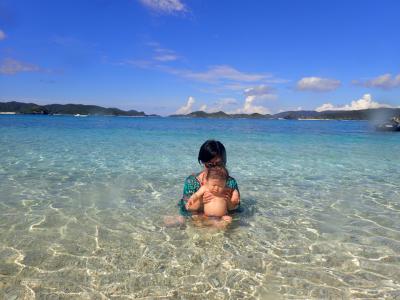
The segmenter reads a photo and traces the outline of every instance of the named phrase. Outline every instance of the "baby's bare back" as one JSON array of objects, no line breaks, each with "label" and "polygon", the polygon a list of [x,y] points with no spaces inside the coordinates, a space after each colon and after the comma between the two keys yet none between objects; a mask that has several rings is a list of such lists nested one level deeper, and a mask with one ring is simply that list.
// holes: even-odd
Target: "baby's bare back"
[{"label": "baby's bare back", "polygon": [[206,196],[212,195],[212,200],[206,203],[204,203],[204,213],[206,216],[210,216],[221,217],[227,214],[227,205],[226,200],[224,196],[217,196],[213,194],[210,192],[206,191],[205,194]]}]

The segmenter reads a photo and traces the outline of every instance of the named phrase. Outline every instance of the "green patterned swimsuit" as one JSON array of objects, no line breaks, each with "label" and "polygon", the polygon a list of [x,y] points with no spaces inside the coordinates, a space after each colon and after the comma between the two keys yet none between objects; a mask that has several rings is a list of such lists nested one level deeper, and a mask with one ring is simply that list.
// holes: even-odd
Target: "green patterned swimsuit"
[{"label": "green patterned swimsuit", "polygon": [[[187,217],[192,215],[192,213],[186,209],[185,205],[191,196],[200,189],[201,185],[201,184],[197,178],[197,177],[200,173],[196,174],[198,175],[193,174],[187,177],[184,184],[183,193],[182,199],[178,202],[179,210],[180,214],[183,216]],[[237,183],[235,179],[231,177],[229,177],[226,184],[226,187],[230,188],[233,190],[239,190]],[[240,202],[239,205],[240,207]]]}]

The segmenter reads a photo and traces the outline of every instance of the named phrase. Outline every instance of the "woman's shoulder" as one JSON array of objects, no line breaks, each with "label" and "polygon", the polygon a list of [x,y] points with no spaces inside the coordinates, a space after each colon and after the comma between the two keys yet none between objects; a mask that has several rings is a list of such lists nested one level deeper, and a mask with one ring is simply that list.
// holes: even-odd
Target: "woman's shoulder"
[{"label": "woman's shoulder", "polygon": [[192,173],[192,174],[186,177],[185,182],[188,181],[198,181],[197,177],[199,174]]},{"label": "woman's shoulder", "polygon": [[227,181],[226,185],[230,188],[233,189],[238,189],[238,185],[236,180],[233,177],[229,176],[227,180]]},{"label": "woman's shoulder", "polygon": [[199,174],[192,174],[188,176],[185,180],[185,185],[194,186],[200,185],[200,183],[197,178],[197,175]]},{"label": "woman's shoulder", "polygon": [[200,188],[200,184],[198,180],[197,179],[195,174],[192,174],[185,179],[183,190],[183,194],[187,199]]}]

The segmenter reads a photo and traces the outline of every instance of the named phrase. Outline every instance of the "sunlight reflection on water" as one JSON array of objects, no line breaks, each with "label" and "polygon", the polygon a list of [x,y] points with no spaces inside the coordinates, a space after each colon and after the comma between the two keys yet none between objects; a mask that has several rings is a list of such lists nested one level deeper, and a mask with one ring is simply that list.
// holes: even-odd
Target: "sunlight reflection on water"
[{"label": "sunlight reflection on water", "polygon": [[[398,135],[371,133],[366,122],[304,122],[288,121],[141,119],[91,117],[80,119],[69,117],[1,116],[0,124],[0,298],[102,298],[114,297],[125,298],[156,297],[189,299],[370,298],[400,298],[400,158],[392,153],[400,144]],[[228,167],[240,185],[243,212],[235,215],[233,223],[226,231],[197,227],[190,223],[178,228],[164,228],[162,216],[177,214],[176,202],[181,195],[183,180],[188,175],[201,169],[196,160],[199,146],[209,137],[220,139],[228,150]]]}]

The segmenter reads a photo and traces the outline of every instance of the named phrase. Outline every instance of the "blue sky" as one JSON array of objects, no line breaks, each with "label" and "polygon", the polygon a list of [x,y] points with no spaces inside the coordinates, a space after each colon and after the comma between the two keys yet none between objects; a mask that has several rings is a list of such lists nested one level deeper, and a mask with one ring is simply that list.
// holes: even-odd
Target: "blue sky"
[{"label": "blue sky", "polygon": [[400,1],[378,0],[341,1],[283,0],[278,1],[166,0],[35,0],[0,0],[0,101],[19,101],[43,104],[54,103],[80,103],[139,110],[164,115],[178,112],[183,113],[201,109],[210,112],[220,110],[232,113],[274,113],[287,110],[357,109],[384,106],[400,107]]}]

